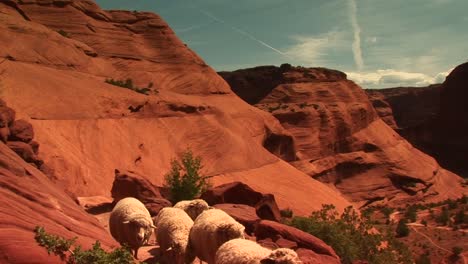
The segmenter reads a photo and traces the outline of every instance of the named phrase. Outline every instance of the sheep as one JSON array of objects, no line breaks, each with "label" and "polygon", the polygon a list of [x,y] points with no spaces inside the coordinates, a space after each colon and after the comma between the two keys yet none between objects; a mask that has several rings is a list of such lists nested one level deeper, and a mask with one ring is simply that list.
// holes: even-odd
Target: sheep
[{"label": "sheep", "polygon": [[244,238],[245,227],[223,211],[219,209],[208,209],[201,213],[195,220],[190,233],[189,240],[190,246],[194,253],[200,260],[213,264],[217,249],[225,242],[237,238]]},{"label": "sheep", "polygon": [[242,239],[233,239],[223,244],[216,253],[215,260],[215,264],[297,264],[302,263],[299,259],[297,253],[290,249],[286,248],[281,248],[273,250],[265,248],[253,241]]},{"label": "sheep", "polygon": [[156,232],[156,236],[159,246],[163,263],[172,263],[177,264],[192,263],[195,258],[195,256],[188,247],[189,243],[188,242],[190,230],[193,225],[193,220],[188,216],[186,212],[179,208],[165,207],[156,215],[155,223],[157,227]]},{"label": "sheep", "polygon": [[148,211],[142,202],[132,197],[128,197],[119,201],[112,210],[109,221],[109,226],[111,234],[121,245],[127,245],[130,249],[134,251],[134,257],[138,260],[138,249],[147,243],[155,227]]},{"label": "sheep", "polygon": [[173,207],[182,209],[183,210],[190,216],[192,220],[195,220],[198,215],[199,215],[210,207],[204,200],[200,199],[196,199],[194,200],[187,200],[181,201],[175,204]]}]

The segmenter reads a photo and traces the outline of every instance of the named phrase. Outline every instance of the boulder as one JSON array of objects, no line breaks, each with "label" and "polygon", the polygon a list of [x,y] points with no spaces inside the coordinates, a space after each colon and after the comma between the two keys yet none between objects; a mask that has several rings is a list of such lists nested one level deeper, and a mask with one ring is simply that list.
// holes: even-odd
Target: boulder
[{"label": "boulder", "polygon": [[7,127],[12,124],[12,123],[15,119],[15,115],[16,115],[15,111],[11,108],[6,106],[0,106],[0,127]]},{"label": "boulder", "polygon": [[318,254],[329,256],[338,260],[339,262],[339,258],[333,249],[324,242],[318,238],[312,235],[293,227],[272,221],[266,220],[262,220],[256,225],[255,234],[258,240],[262,240],[267,238],[271,238],[275,242],[281,238],[297,243],[298,247],[311,250]]},{"label": "boulder", "polygon": [[105,212],[108,212],[112,210],[112,202],[113,202],[112,198],[103,196],[93,196],[89,197],[77,197],[77,201],[79,205],[89,213],[93,214],[97,214]]},{"label": "boulder", "polygon": [[255,208],[247,205],[239,204],[217,204],[213,206],[224,211],[240,223],[245,226],[245,230],[247,234],[252,234],[255,228],[255,224],[262,220],[258,216],[256,212]]},{"label": "boulder", "polygon": [[33,152],[37,155],[39,151],[39,146],[40,146],[38,142],[34,141],[30,141],[28,144],[32,147]]},{"label": "boulder", "polygon": [[144,203],[146,207],[150,213],[151,216],[156,216],[162,208],[167,207],[171,207],[172,205],[172,204],[169,200],[162,198],[155,198]]},{"label": "boulder", "polygon": [[9,140],[12,141],[21,141],[27,143],[31,141],[34,137],[34,133],[32,125],[28,122],[24,120],[20,119],[21,120],[16,120],[9,126],[10,132]]},{"label": "boulder", "polygon": [[111,195],[115,203],[126,197],[133,197],[141,201],[149,210],[151,215],[155,215],[164,207],[172,205],[171,202],[163,198],[160,193],[158,188],[146,179],[140,175],[132,171],[120,171],[116,169],[115,172],[115,178],[112,187],[111,191]]},{"label": "boulder", "polygon": [[42,160],[38,158],[34,152],[32,147],[26,143],[18,141],[8,141],[6,145],[16,153],[25,161],[29,163],[35,164],[38,168],[43,164]]},{"label": "boulder", "polygon": [[201,195],[201,199],[204,199],[208,204],[212,205],[226,203],[248,205],[254,207],[258,216],[262,219],[277,221],[281,220],[279,209],[274,197],[272,194],[263,194],[254,190],[247,185],[241,182],[233,182],[218,186],[208,190]]},{"label": "boulder", "polygon": [[340,264],[341,262],[340,260],[331,256],[318,254],[314,252],[315,251],[309,249],[299,248],[296,252],[301,260],[303,264],[320,264],[324,263],[331,264]]},{"label": "boulder", "polygon": [[6,143],[10,134],[10,131],[8,127],[0,127],[0,140],[5,143]]}]

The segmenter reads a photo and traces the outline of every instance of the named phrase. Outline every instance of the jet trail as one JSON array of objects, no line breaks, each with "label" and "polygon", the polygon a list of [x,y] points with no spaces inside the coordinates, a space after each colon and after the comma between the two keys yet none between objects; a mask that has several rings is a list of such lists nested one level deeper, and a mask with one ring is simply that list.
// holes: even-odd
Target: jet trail
[{"label": "jet trail", "polygon": [[223,20],[217,17],[210,13],[198,8],[195,8],[198,10],[203,14],[208,17],[222,24],[224,24],[229,27],[236,32],[245,36],[265,47],[272,50],[277,53],[290,59],[292,59],[289,55],[273,47],[267,43],[257,38],[251,34],[234,26],[228,24]]}]

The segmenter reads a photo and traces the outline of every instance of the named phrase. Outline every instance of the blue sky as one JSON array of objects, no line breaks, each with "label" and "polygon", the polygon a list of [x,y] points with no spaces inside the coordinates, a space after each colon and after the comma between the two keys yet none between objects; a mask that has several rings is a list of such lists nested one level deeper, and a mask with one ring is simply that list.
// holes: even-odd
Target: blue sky
[{"label": "blue sky", "polygon": [[325,67],[337,69],[348,73],[348,78],[355,81],[365,88],[376,88],[402,86],[422,86],[443,81],[448,72],[456,66],[468,60],[468,0],[250,0],[103,0],[96,0],[105,9],[119,9],[152,11],[162,16],[181,39],[210,65],[218,71],[231,70],[262,65],[279,65],[286,62],[307,67]]}]

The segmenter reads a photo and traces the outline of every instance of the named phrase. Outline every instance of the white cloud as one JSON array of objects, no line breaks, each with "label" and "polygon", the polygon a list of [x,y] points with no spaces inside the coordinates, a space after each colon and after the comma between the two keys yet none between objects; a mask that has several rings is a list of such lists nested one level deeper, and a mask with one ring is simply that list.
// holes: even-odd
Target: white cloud
[{"label": "white cloud", "polygon": [[385,88],[403,86],[426,86],[431,84],[443,82],[450,71],[442,72],[439,73],[434,76],[430,76],[426,74],[422,73],[408,72],[400,71],[392,69],[386,69],[384,70],[378,70],[374,72],[348,72],[347,74],[349,79],[354,81],[365,88]]},{"label": "white cloud", "polygon": [[358,25],[357,16],[357,5],[355,0],[349,0],[349,14],[354,34],[354,40],[352,44],[352,48],[355,62],[358,69],[358,70],[362,70],[363,66],[364,68],[364,63],[362,55],[360,34],[361,30],[359,23]]},{"label": "white cloud", "polygon": [[345,42],[344,37],[344,33],[336,31],[331,31],[324,34],[312,36],[300,35],[291,36],[290,38],[297,42],[287,49],[284,53],[291,57],[296,59],[299,61],[308,65],[322,65],[327,63],[323,57],[327,55],[327,50],[332,49],[340,48],[344,47]]}]

